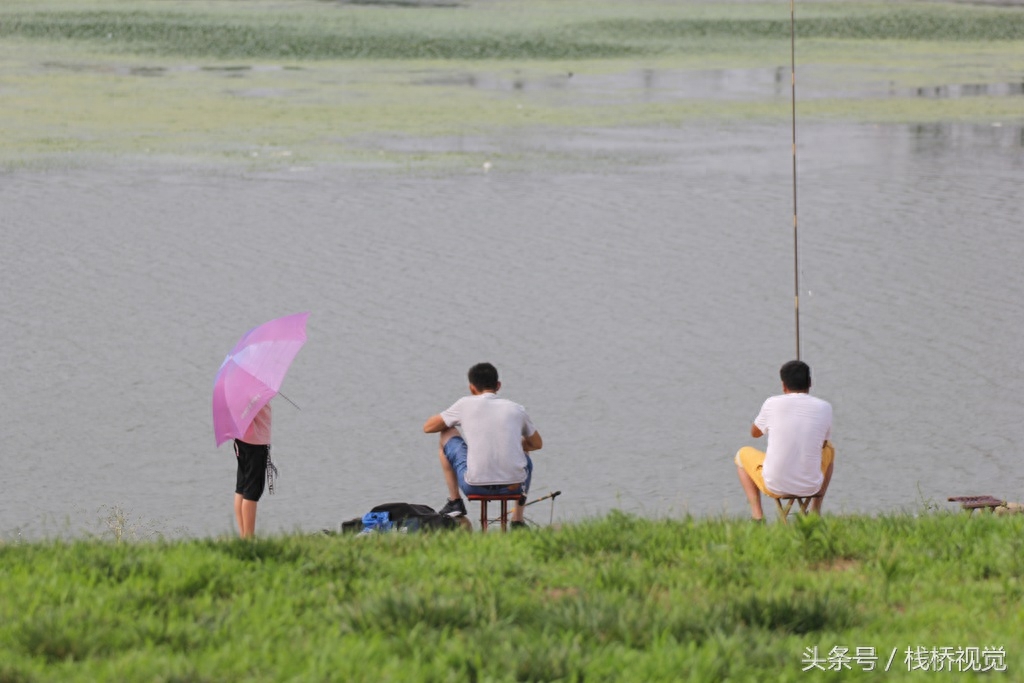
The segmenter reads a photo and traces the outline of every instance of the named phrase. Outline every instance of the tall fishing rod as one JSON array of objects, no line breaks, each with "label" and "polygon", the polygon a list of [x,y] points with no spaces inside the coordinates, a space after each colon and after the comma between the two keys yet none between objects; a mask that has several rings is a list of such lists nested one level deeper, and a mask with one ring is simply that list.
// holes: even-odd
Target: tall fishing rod
[{"label": "tall fishing rod", "polygon": [[796,135],[796,91],[795,68],[795,0],[790,0],[791,18],[791,91],[792,113],[792,157],[793,179],[793,241],[794,263],[794,294],[795,318],[796,359],[800,361],[799,289],[798,238],[797,197],[797,158]]}]

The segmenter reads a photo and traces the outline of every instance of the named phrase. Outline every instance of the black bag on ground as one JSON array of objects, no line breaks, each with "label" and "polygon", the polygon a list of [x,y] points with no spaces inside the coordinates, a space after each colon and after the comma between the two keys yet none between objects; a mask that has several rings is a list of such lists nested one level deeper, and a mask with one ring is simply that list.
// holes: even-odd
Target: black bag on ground
[{"label": "black bag on ground", "polygon": [[459,525],[454,519],[440,514],[432,508],[425,505],[400,502],[379,505],[370,510],[366,515],[343,522],[341,526],[342,533],[360,533],[366,528],[365,520],[369,517],[379,517],[379,513],[387,513],[390,524],[390,530],[406,533],[410,532],[455,529]]}]

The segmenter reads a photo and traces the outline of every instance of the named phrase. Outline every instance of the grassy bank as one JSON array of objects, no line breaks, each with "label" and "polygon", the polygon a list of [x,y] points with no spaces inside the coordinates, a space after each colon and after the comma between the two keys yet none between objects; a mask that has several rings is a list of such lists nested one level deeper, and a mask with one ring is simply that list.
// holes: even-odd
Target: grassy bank
[{"label": "grassy bank", "polygon": [[[682,75],[710,70],[789,71],[789,3],[697,3],[507,0],[325,2],[320,0],[182,3],[163,0],[9,0],[0,7],[0,75],[5,102],[4,141],[0,162],[96,155],[158,155],[286,162],[416,160],[418,155],[377,143],[383,135],[442,140],[420,156],[438,159],[460,152],[444,138],[615,126],[675,125],[703,121],[783,121],[789,114],[788,98],[769,89],[754,98],[725,91],[649,92],[643,74]],[[920,89],[1019,84],[1024,73],[1024,8],[912,3],[831,3],[799,3],[797,28],[803,118],[912,122],[1013,120],[1019,113],[1020,98],[974,90],[971,97],[922,98]]]},{"label": "grassy bank", "polygon": [[[1020,649],[1024,519],[938,514],[921,516],[808,518],[788,527],[731,520],[643,520],[614,513],[607,518],[560,528],[514,534],[352,537],[292,536],[255,540],[197,540],[162,543],[51,542],[0,546],[0,568],[6,597],[0,604],[0,681],[66,681],[695,680],[804,680],[848,676],[860,679],[911,680],[932,677],[1017,679],[1024,663]],[[960,675],[974,647],[984,665],[1004,670]],[[944,672],[907,669],[941,661]],[[823,668],[840,667],[843,673],[802,670],[816,663]],[[882,672],[895,648],[890,671]]]}]

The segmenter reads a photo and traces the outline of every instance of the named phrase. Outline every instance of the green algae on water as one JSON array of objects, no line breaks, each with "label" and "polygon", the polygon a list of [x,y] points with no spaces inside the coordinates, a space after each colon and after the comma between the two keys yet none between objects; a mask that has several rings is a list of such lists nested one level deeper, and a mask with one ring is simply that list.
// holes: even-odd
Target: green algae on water
[{"label": "green algae on water", "polygon": [[[783,4],[469,0],[447,3],[338,3],[313,0],[187,3],[152,0],[84,0],[80,2],[11,0],[0,9],[0,72],[5,103],[5,142],[0,161],[9,167],[35,159],[133,155],[291,163],[413,158],[372,145],[376,136],[428,139],[581,129],[678,125],[706,122],[785,121],[790,112],[787,92],[739,98],[725,92],[692,90],[649,97],[637,83],[639,74],[665,74],[684,84],[688,73],[770,71],[789,79],[789,8]],[[1024,8],[931,3],[843,3],[800,3],[798,10],[798,113],[801,118],[873,122],[1012,122],[1020,111],[1020,94],[1000,95],[999,86],[1024,82]],[[970,97],[922,97],[924,90],[972,86]],[[444,163],[459,151],[435,148],[416,155],[417,161]]]}]

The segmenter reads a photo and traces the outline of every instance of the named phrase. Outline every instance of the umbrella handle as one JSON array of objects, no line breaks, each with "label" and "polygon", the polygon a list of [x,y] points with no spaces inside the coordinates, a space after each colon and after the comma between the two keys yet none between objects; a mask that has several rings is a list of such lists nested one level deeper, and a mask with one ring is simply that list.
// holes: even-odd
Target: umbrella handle
[{"label": "umbrella handle", "polygon": [[301,408],[289,398],[286,395],[279,391],[277,395],[281,396],[283,398],[292,405],[298,410],[301,410]]}]

